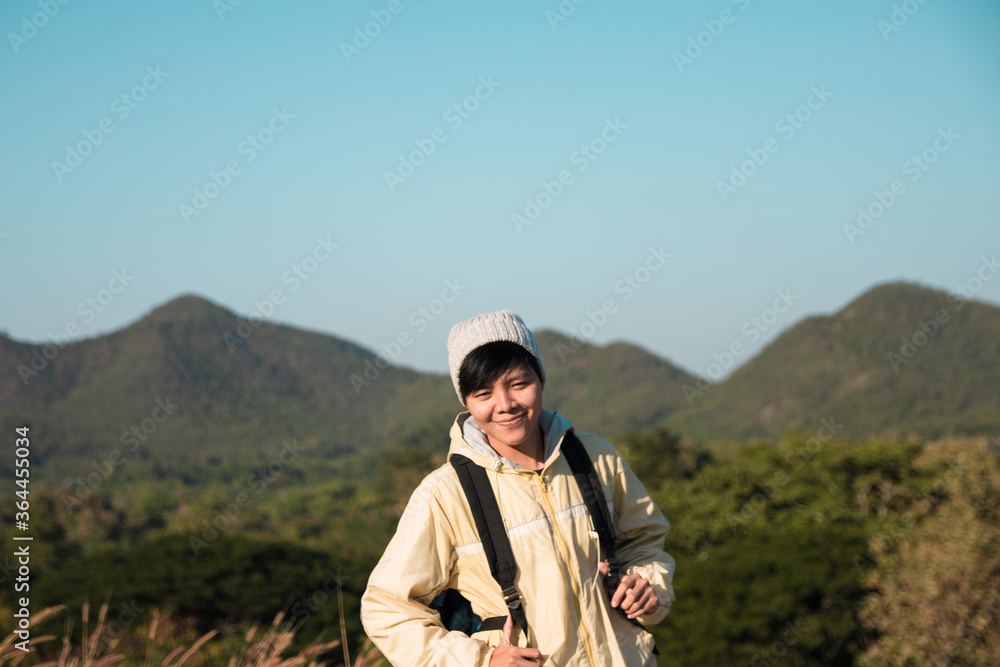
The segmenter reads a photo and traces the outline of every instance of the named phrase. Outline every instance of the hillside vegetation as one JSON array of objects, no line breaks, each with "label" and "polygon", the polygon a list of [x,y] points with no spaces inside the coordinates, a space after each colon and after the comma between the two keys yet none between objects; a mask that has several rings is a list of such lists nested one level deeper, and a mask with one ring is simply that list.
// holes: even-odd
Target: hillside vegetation
[{"label": "hillside vegetation", "polygon": [[[832,316],[808,318],[789,329],[726,380],[712,385],[630,343],[595,346],[550,330],[537,332],[549,375],[544,405],[617,444],[674,527],[665,547],[677,560],[677,603],[665,622],[653,629],[665,664],[850,666],[1000,664],[1000,367],[1000,309],[913,285],[891,284],[874,288]],[[182,646],[189,665],[228,664],[228,658],[251,644],[255,626],[280,616],[292,625],[273,625],[269,652],[305,666],[308,645],[325,642],[323,664],[344,664],[343,648],[372,660],[358,617],[360,595],[413,490],[426,473],[445,463],[448,428],[460,408],[448,377],[380,364],[374,352],[342,339],[269,322],[249,328],[240,317],[200,297],[184,295],[120,331],[56,348],[0,337],[0,427],[31,428],[32,607],[59,607],[33,633],[68,637],[66,647],[52,639],[21,665],[62,658],[62,664],[146,665]],[[13,561],[0,559],[0,632],[14,628]],[[97,640],[66,619],[81,619],[103,602],[115,625],[101,621]],[[12,543],[14,507],[0,502],[0,539]],[[12,456],[0,461],[3,491],[13,498]],[[0,645],[0,664],[13,656]]]},{"label": "hillside vegetation", "polygon": [[[165,304],[123,330],[56,348],[0,337],[0,428],[33,425],[41,474],[52,481],[75,475],[118,452],[139,470],[144,462],[196,477],[218,462],[264,465],[295,440],[303,461],[319,468],[344,453],[388,449],[398,443],[431,448],[445,439],[446,425],[460,409],[448,377],[385,364],[371,351],[339,338],[273,323],[251,325],[239,316],[197,296],[184,296]],[[778,436],[787,428],[815,434],[826,421],[838,424],[838,437],[977,435],[1000,431],[1000,309],[910,284],[897,283],[876,287],[830,317],[809,317],[788,330],[722,382],[712,385],[636,346],[624,342],[597,346],[550,331],[538,332],[539,343],[550,370],[545,405],[598,433],[613,434],[665,424],[698,442]]]},{"label": "hillside vegetation", "polygon": [[761,352],[716,386],[692,395],[691,407],[676,419],[675,426],[695,438],[740,440],[749,437],[775,436],[786,427],[816,433],[823,418],[841,423],[840,437],[863,437],[870,434],[915,434],[926,438],[949,434],[1000,434],[1000,308],[911,284],[895,283],[873,288],[830,317],[809,317],[787,330]]}]

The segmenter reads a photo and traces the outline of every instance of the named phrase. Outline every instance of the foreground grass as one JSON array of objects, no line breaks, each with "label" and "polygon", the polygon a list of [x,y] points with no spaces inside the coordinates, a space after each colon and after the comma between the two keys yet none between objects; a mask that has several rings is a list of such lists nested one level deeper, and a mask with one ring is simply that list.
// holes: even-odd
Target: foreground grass
[{"label": "foreground grass", "polygon": [[[12,633],[0,645],[0,665],[47,667],[107,667],[113,665],[152,667],[205,667],[219,665],[231,667],[321,667],[339,659],[353,667],[385,667],[388,663],[368,639],[352,663],[348,652],[339,639],[322,643],[319,639],[299,652],[290,650],[298,627],[284,619],[284,613],[279,613],[266,629],[255,624],[240,635],[213,630],[199,636],[190,625],[154,610],[146,624],[133,631],[113,628],[108,621],[108,602],[100,607],[94,628],[89,627],[90,608],[86,603],[82,609],[79,641],[74,641],[72,620],[68,619],[59,650],[53,646],[57,639],[55,634],[32,636],[27,653],[15,647],[18,637]],[[47,608],[33,615],[29,629],[34,633],[39,625],[50,621],[66,609],[62,606]],[[343,657],[330,655],[339,647],[343,650]]]}]

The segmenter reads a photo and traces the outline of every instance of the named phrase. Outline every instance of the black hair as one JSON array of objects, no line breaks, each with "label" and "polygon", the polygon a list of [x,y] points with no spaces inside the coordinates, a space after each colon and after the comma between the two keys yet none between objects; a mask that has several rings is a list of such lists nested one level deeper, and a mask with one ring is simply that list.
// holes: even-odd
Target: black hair
[{"label": "black hair", "polygon": [[459,389],[463,398],[481,389],[491,387],[501,377],[514,368],[533,371],[541,382],[542,374],[536,358],[526,349],[520,345],[507,341],[498,341],[485,344],[476,348],[466,356],[461,365],[458,373]]}]

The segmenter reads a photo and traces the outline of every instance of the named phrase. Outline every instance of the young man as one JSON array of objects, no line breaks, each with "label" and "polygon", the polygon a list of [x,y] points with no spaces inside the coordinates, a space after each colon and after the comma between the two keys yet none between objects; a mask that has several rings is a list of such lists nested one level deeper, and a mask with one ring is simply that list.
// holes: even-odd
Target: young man
[{"label": "young man", "polygon": [[[542,392],[547,375],[534,336],[514,311],[499,311],[480,315],[454,325],[448,340],[449,366],[456,393],[468,410],[458,415],[452,427],[449,462],[426,477],[411,497],[395,534],[371,576],[362,601],[362,620],[367,633],[393,665],[482,665],[625,666],[656,665],[652,636],[642,627],[661,621],[674,599],[671,583],[675,561],[662,549],[670,526],[615,448],[597,435],[575,430],[560,414],[543,410]],[[454,464],[459,454],[484,469],[499,509],[517,566],[515,584],[528,630],[526,634],[512,619],[501,588],[493,577],[475,519]],[[575,434],[593,465],[608,506],[622,578],[612,593],[604,586],[609,554],[603,553],[588,507],[562,447]],[[503,627],[475,632],[470,636],[446,629],[430,601],[448,588],[460,591],[480,618],[507,617]]]}]

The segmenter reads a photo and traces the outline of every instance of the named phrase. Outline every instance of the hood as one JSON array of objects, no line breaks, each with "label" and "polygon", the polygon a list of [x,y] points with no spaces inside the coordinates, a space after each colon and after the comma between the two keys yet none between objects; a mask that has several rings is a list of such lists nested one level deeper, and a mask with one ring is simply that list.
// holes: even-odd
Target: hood
[{"label": "hood", "polygon": [[[489,445],[486,433],[478,425],[470,412],[466,411],[457,416],[450,431],[451,441],[449,456],[457,453],[466,456],[482,467],[497,469],[504,466],[519,470],[528,469],[500,455]],[[560,444],[565,433],[573,428],[572,424],[557,412],[550,412],[543,409],[539,419],[545,445],[545,457],[546,465],[558,453]]]}]

